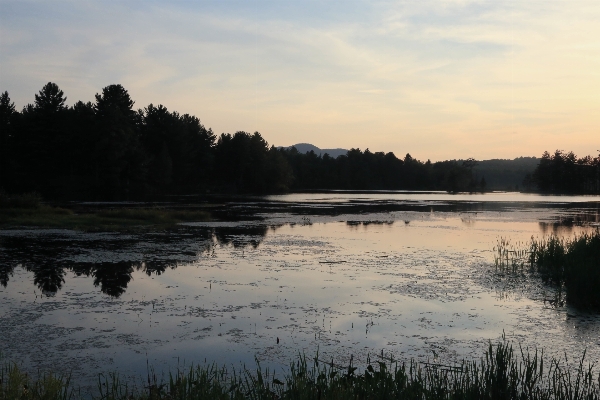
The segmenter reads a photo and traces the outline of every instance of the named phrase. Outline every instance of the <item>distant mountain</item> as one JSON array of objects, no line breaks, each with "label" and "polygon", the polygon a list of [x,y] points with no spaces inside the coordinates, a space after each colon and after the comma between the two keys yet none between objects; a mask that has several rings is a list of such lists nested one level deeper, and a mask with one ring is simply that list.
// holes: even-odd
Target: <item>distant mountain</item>
[{"label": "distant mountain", "polygon": [[[527,174],[532,174],[539,162],[539,158],[533,157],[520,157],[513,159],[501,159],[479,160],[473,170],[477,179],[485,178],[487,190],[518,190],[523,188],[523,180]],[[299,143],[292,146],[281,146],[281,148],[290,149],[294,147],[301,153],[307,153],[313,151],[317,156],[321,156],[327,153],[330,157],[335,158],[347,154],[348,150],[339,148],[333,149],[321,149],[309,143]]]},{"label": "distant mountain", "polygon": [[512,160],[506,159],[495,159],[478,161],[476,165],[473,169],[473,173],[479,178],[484,177],[488,190],[519,190],[523,188],[523,180],[527,174],[532,174],[537,166],[540,159],[535,157],[520,157]]},{"label": "distant mountain", "polygon": [[332,158],[336,158],[342,155],[346,155],[348,151],[347,149],[335,148],[337,149],[321,149],[311,144],[305,143],[300,143],[292,146],[282,147],[286,149],[290,149],[294,147],[301,153],[307,153],[313,151],[317,156],[327,154]]}]

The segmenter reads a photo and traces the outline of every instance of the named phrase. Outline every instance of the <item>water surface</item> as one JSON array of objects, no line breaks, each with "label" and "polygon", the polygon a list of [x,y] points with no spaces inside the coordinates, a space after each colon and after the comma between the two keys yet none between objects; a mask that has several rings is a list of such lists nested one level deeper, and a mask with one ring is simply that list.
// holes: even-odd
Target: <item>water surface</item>
[{"label": "water surface", "polygon": [[0,353],[32,370],[39,368],[72,373],[76,383],[93,386],[98,372],[116,371],[130,377],[145,377],[148,364],[160,373],[193,363],[215,362],[230,365],[253,365],[255,358],[281,372],[299,352],[346,365],[352,356],[356,365],[377,357],[450,363],[466,358],[479,358],[490,340],[496,341],[505,333],[508,338],[525,347],[543,347],[546,354],[580,356],[585,349],[589,360],[600,360],[600,316],[553,302],[555,290],[527,273],[515,276],[494,270],[493,250],[499,238],[509,238],[516,245],[551,234],[567,237],[599,227],[599,197],[538,196],[517,194],[453,195],[434,193],[335,193],[238,199],[215,208],[216,221],[186,224],[175,230],[138,233],[88,233],[63,230],[0,230]]}]

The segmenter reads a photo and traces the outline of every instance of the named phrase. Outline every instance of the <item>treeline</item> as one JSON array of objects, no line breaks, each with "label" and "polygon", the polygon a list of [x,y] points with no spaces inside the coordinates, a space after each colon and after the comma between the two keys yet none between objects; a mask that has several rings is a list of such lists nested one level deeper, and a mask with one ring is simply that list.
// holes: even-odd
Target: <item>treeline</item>
[{"label": "treeline", "polygon": [[[9,193],[37,192],[50,199],[137,199],[153,195],[217,192],[222,193],[274,193],[295,190],[339,189],[354,190],[408,190],[483,191],[487,189],[485,173],[473,159],[435,162],[415,160],[408,154],[401,159],[390,153],[363,151],[353,148],[345,155],[335,158],[270,146],[260,133],[239,132],[216,135],[195,116],[168,111],[164,106],[151,104],[142,109],[134,110],[134,103],[126,89],[119,85],[109,85],[96,95],[93,103],[79,101],[69,107],[63,92],[55,83],[48,83],[35,96],[35,102],[17,111],[7,92],[0,94],[0,190]],[[598,159],[589,157],[578,159],[572,154],[557,153],[553,156],[545,153],[536,171],[524,181],[526,188],[533,189],[536,185],[544,192],[598,193]]]},{"label": "treeline", "polygon": [[180,194],[213,191],[224,193],[269,193],[308,189],[429,189],[455,191],[484,189],[484,181],[475,179],[472,171],[475,161],[420,162],[408,154],[401,160],[392,153],[373,153],[352,148],[347,155],[336,158],[317,156],[313,153],[301,154],[295,150],[278,149],[269,145],[259,133],[238,132],[234,134],[224,133],[218,137],[195,116],[168,111],[164,106],[151,104],[142,109],[134,110],[134,102],[122,85],[109,85],[96,95],[94,103],[78,101],[68,108],[63,91],[55,83],[48,83],[35,96],[35,102],[17,111],[6,91],[0,97],[0,189],[10,193],[39,192],[46,198],[91,199],[130,199],[156,194]]},{"label": "treeline", "polygon": [[557,149],[552,155],[545,151],[537,167],[531,175],[525,176],[524,185],[529,188],[534,188],[544,193],[590,194],[600,194],[600,154],[595,158],[588,156],[579,158],[572,152],[566,153]]},{"label": "treeline", "polygon": [[463,191],[484,191],[486,185],[484,177],[478,178],[473,169],[476,164],[476,160],[470,159],[464,161],[422,162],[413,158],[408,154],[402,159],[397,158],[393,153],[362,151],[358,149],[352,149],[345,155],[334,158],[327,155],[317,156],[313,151],[303,154],[294,149],[283,151],[292,169],[294,180],[293,188],[297,190],[320,189],[375,190],[443,190],[452,192]]},{"label": "treeline", "polygon": [[164,106],[151,104],[143,109],[133,110],[134,102],[122,85],[109,85],[95,96],[95,103],[78,101],[71,108],[65,105],[66,97],[55,83],[47,83],[35,97],[35,102],[24,107],[21,113],[17,111],[6,91],[0,97],[0,188],[9,193],[21,193],[35,191],[47,198],[76,198],[115,199],[139,198],[147,195],[171,193],[194,193],[211,189],[240,192],[270,192],[287,190],[291,181],[291,175],[283,155],[272,147],[257,133],[238,132],[234,135],[224,134],[217,138],[212,130],[205,128],[197,117],[168,111]]}]

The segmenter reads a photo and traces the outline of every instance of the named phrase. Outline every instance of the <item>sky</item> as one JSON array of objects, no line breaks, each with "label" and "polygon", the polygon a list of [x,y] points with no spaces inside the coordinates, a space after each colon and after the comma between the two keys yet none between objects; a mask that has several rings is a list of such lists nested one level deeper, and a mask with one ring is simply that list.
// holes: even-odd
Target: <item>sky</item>
[{"label": "sky", "polygon": [[48,82],[55,82],[65,93],[69,106],[79,100],[90,101],[107,85],[118,83],[127,89],[138,108],[161,104],[171,111],[193,114],[216,133],[258,130],[271,145],[284,146],[308,142],[322,148],[357,148],[396,153],[401,158],[407,153],[420,160],[515,158],[521,156],[540,156],[544,151],[573,150],[577,156],[597,155],[600,149],[600,0],[471,1],[467,0],[425,1],[257,1],[253,0],[235,1],[10,1],[0,0],[0,91],[7,91],[18,109],[34,101],[34,95]]}]

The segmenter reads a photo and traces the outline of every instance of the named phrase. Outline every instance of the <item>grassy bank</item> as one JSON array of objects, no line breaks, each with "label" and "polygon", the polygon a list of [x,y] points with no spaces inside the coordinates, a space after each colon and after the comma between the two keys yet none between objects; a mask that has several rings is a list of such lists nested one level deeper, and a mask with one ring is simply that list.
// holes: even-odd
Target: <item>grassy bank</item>
[{"label": "grassy bank", "polygon": [[522,271],[527,265],[532,270],[540,273],[541,277],[546,281],[557,287],[559,295],[564,294],[568,303],[579,307],[600,310],[600,228],[591,233],[585,233],[569,239],[562,239],[553,235],[545,239],[532,239],[528,246],[521,244],[512,247],[508,241],[501,239],[495,249],[496,253],[496,266],[505,270],[514,271]]},{"label": "grassy bank", "polygon": [[190,222],[205,221],[210,218],[210,214],[203,210],[177,210],[162,208],[120,208],[105,210],[92,210],[81,212],[76,212],[69,208],[54,207],[43,204],[41,198],[33,193],[19,196],[12,196],[0,195],[0,228],[27,227],[58,228],[85,230],[127,230],[142,227],[158,226],[165,227],[173,226],[181,222]]},{"label": "grassy bank", "polygon": [[[481,361],[464,362],[455,366],[391,362],[370,364],[362,374],[352,365],[342,368],[318,361],[318,357],[310,361],[301,356],[292,364],[288,375],[276,374],[257,365],[256,370],[219,368],[215,366],[193,367],[186,371],[171,374],[168,381],[160,382],[154,377],[149,376],[143,388],[137,389],[127,386],[114,374],[100,375],[95,398],[100,399],[266,399],[341,399],[596,399],[600,398],[600,375],[593,364],[587,363],[584,356],[574,365],[568,365],[567,360],[547,360],[542,353],[517,350],[508,342],[503,341],[494,346],[490,344]],[[0,373],[0,399],[80,399],[81,395],[66,378],[45,374],[33,379],[13,365],[5,363]]]}]

